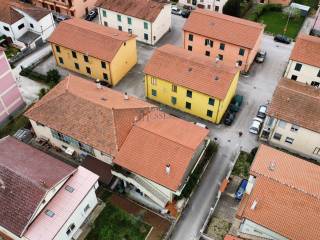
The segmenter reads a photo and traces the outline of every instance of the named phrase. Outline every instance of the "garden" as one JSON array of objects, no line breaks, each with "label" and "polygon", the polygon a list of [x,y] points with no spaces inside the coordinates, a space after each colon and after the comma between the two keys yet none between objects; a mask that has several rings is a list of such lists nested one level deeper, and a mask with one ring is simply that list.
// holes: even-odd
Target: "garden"
[{"label": "garden", "polygon": [[249,176],[249,173],[250,167],[254,159],[255,155],[257,151],[257,148],[253,148],[250,153],[243,151],[241,151],[232,171],[232,175],[237,176],[238,176],[241,178],[246,178],[246,180]]}]

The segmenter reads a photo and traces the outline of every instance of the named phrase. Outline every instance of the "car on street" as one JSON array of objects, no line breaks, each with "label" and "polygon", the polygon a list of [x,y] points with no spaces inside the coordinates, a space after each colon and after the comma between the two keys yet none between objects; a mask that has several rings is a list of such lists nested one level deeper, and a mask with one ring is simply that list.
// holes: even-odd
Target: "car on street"
[{"label": "car on street", "polygon": [[253,134],[258,135],[260,131],[263,121],[263,119],[256,117],[252,120],[252,122],[249,128],[249,132]]},{"label": "car on street", "polygon": [[232,100],[230,106],[230,110],[233,112],[237,112],[239,111],[241,106],[243,102],[243,99],[244,97],[240,95],[235,95]]},{"label": "car on street", "polygon": [[96,9],[92,10],[91,10],[86,17],[85,20],[90,21],[94,20],[97,16],[98,14]]},{"label": "car on street", "polygon": [[172,6],[171,11],[171,13],[175,15],[179,15],[180,17],[181,13],[181,10],[176,6]]},{"label": "car on street", "polygon": [[242,179],[235,193],[235,198],[236,200],[241,201],[242,198],[245,192],[246,187],[248,183],[248,180],[246,179]]},{"label": "car on street", "polygon": [[60,16],[56,16],[55,19],[57,23],[59,23],[66,20],[70,19],[70,17],[69,16],[59,15]]},{"label": "car on street", "polygon": [[274,41],[286,44],[290,44],[291,42],[291,41],[288,37],[284,35],[279,34],[274,37]]},{"label": "car on street", "polygon": [[265,105],[260,105],[256,116],[259,118],[264,119],[266,118],[267,106]]},{"label": "car on street", "polygon": [[257,63],[263,63],[265,60],[267,54],[266,51],[262,50],[260,50],[257,54],[255,60]]},{"label": "car on street", "polygon": [[233,112],[229,110],[226,114],[225,118],[224,119],[224,124],[228,126],[231,126],[235,118],[235,114],[236,116],[235,112]]},{"label": "car on street", "polygon": [[184,18],[188,18],[190,15],[190,11],[188,10],[182,10],[181,12],[181,16]]}]

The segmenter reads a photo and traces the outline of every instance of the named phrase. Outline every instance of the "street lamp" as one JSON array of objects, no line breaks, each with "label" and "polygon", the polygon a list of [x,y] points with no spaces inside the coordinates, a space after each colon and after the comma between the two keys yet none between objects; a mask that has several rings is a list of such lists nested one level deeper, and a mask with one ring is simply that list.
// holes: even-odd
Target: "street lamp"
[{"label": "street lamp", "polygon": [[290,8],[287,21],[284,29],[283,35],[285,35],[286,34],[289,22],[292,12],[292,8],[290,5]]}]

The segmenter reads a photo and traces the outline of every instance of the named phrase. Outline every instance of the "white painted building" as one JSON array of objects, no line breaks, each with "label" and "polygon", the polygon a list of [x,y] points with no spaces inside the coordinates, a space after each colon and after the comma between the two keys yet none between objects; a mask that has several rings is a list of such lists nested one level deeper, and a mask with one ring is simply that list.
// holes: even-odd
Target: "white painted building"
[{"label": "white painted building", "polygon": [[223,7],[227,0],[179,0],[179,2],[180,4],[194,8],[199,8],[213,11],[217,12],[222,13]]},{"label": "white painted building", "polygon": [[144,1],[130,0],[123,1],[121,0],[99,0],[96,5],[98,9],[99,23],[103,25],[131,33],[137,36],[137,40],[147,44],[154,45],[161,39],[163,35],[170,31],[171,25],[171,4],[167,3],[163,3],[155,0],[142,0]]},{"label": "white painted building", "polygon": [[301,33],[298,37],[289,60],[284,76],[287,78],[310,85],[317,87],[320,87],[320,38],[307,35]]}]

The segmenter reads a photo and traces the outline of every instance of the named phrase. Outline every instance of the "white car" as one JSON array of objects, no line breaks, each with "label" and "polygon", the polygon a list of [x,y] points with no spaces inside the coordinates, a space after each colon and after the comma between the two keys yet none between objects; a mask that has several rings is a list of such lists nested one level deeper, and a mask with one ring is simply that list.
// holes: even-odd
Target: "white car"
[{"label": "white car", "polygon": [[181,15],[181,11],[178,7],[177,9],[177,6],[172,6],[171,11],[172,14],[179,15],[180,16]]},{"label": "white car", "polygon": [[249,129],[249,132],[253,134],[258,135],[263,122],[263,119],[256,117],[252,120],[252,121],[251,125]]},{"label": "white car", "polygon": [[258,110],[257,114],[257,118],[258,117],[262,119],[265,119],[266,117],[267,110],[267,106],[265,105],[261,105]]}]

